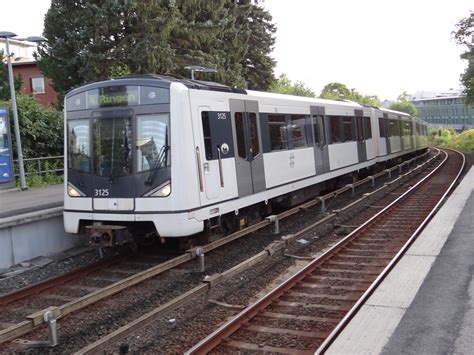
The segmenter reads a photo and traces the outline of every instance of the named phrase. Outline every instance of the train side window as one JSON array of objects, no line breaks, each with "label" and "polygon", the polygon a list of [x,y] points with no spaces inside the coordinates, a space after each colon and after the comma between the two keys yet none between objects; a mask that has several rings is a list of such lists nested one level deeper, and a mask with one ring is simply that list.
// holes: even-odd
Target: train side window
[{"label": "train side window", "polygon": [[307,145],[305,126],[306,126],[306,117],[303,115],[291,115],[290,120],[290,130],[289,128],[290,134],[291,144],[292,148],[299,148],[306,147]]},{"label": "train side window", "polygon": [[384,121],[385,120],[381,117],[378,118],[379,128],[379,134],[381,138],[386,137],[386,134]]},{"label": "train side window", "polygon": [[250,145],[251,152],[253,157],[257,156],[260,152],[259,149],[258,130],[257,124],[256,113],[252,112],[248,114],[249,119],[250,137]]},{"label": "train side window", "polygon": [[244,129],[243,113],[241,112],[237,112],[234,114],[236,130],[237,146],[238,153],[239,157],[246,159],[245,136]]},{"label": "train side window", "polygon": [[321,146],[320,137],[320,130],[318,124],[318,117],[321,117],[319,116],[314,116],[313,114],[312,118],[312,122],[314,134],[314,142],[315,146]]},{"label": "train side window", "polygon": [[343,118],[342,116],[343,132],[343,142],[349,141],[353,141],[355,137],[354,136],[354,130],[353,125],[354,117],[352,117],[344,116]]},{"label": "train side window", "polygon": [[364,140],[364,134],[363,121],[363,117],[356,117],[357,133],[357,140],[363,142]]},{"label": "train side window", "polygon": [[365,137],[365,139],[370,139],[372,138],[372,134],[371,125],[370,117],[365,117],[362,119],[364,119]]},{"label": "train side window", "polygon": [[329,126],[330,132],[330,142],[333,143],[338,143],[343,141],[343,137],[341,133],[341,131],[342,117],[336,116],[330,116],[329,118],[329,122],[330,128]]},{"label": "train side window", "polygon": [[385,137],[391,137],[391,129],[390,120],[388,118],[384,118],[385,134],[386,134]]},{"label": "train side window", "polygon": [[210,126],[209,117],[209,113],[208,111],[204,111],[202,112],[201,113],[202,122],[203,134],[204,141],[205,155],[207,160],[212,160],[213,156],[212,155],[212,143]]},{"label": "train side window", "polygon": [[319,141],[321,146],[325,146],[326,144],[326,138],[325,121],[324,116],[318,116],[318,121],[320,129],[319,132]]},{"label": "train side window", "polygon": [[288,149],[288,145],[287,130],[286,120],[284,115],[274,115],[268,114],[268,123],[270,142],[270,151],[280,150],[284,150]]},{"label": "train side window", "polygon": [[317,116],[312,116],[312,121],[314,130],[314,134],[315,144],[317,146],[322,147],[326,145],[325,132],[325,127],[324,116],[319,115]]}]

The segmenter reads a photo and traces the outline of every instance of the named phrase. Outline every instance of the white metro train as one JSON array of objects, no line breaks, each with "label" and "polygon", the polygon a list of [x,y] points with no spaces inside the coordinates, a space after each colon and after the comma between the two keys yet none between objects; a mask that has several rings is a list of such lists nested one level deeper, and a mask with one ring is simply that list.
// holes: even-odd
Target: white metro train
[{"label": "white metro train", "polygon": [[182,237],[206,234],[208,230],[230,231],[252,222],[271,212],[277,205],[290,205],[318,195],[321,191],[335,185],[347,176],[364,175],[407,154],[416,154],[427,147],[427,129],[425,123],[404,113],[364,106],[352,102],[334,101],[237,89],[214,83],[178,79],[155,75],[141,75],[94,83],[74,89],[65,97],[65,183],[64,224],[67,232],[76,234],[88,228],[94,241],[101,245],[116,245],[135,239]]}]

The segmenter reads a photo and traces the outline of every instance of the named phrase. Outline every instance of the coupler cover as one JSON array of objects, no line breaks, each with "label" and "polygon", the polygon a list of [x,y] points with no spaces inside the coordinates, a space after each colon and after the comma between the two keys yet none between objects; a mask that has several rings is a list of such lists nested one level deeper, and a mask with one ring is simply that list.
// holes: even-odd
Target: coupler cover
[{"label": "coupler cover", "polygon": [[92,225],[86,227],[90,234],[90,244],[100,247],[111,247],[116,246],[123,245],[127,243],[133,242],[133,238],[127,227],[123,226],[115,225]]}]

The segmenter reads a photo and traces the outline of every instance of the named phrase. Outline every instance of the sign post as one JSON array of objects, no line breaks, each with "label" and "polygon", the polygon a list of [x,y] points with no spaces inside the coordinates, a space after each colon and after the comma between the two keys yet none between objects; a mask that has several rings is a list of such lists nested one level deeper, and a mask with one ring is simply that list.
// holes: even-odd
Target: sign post
[{"label": "sign post", "polygon": [[13,164],[13,156],[11,144],[11,136],[9,126],[8,112],[8,108],[0,107],[0,189],[12,188],[16,186],[15,181],[14,171]]}]

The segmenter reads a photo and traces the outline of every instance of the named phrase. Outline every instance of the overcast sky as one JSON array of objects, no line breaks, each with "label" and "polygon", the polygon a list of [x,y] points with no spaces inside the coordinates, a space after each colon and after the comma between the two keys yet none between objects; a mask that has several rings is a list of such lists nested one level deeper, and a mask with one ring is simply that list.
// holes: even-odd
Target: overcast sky
[{"label": "overcast sky", "polygon": [[[277,28],[274,58],[277,62],[276,74],[286,73],[291,80],[303,82],[318,94],[327,83],[340,82],[365,94],[377,95],[382,99],[394,99],[404,91],[411,93],[423,90],[442,90],[459,88],[459,76],[467,65],[458,58],[463,49],[451,40],[453,27],[460,19],[469,15],[469,11],[474,9],[472,0],[435,1],[431,0],[333,0],[329,1],[315,0],[265,0],[262,5],[270,11]],[[43,31],[44,16],[50,4],[50,0],[0,0],[2,12],[0,31],[11,31],[21,36],[40,35]]]}]

